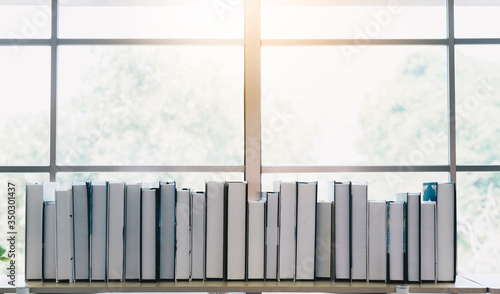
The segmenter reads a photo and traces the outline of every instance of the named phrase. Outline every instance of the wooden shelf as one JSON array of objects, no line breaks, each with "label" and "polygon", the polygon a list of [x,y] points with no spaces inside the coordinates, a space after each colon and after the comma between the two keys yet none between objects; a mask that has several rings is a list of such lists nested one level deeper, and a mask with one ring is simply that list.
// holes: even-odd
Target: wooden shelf
[{"label": "wooden shelf", "polygon": [[[364,293],[395,293],[396,284],[390,284],[370,282],[354,282],[308,281],[283,281],[279,282],[273,281],[232,281],[228,282],[220,281],[196,281],[160,282],[156,283],[142,282],[87,282],[65,283],[30,281],[25,283],[30,286],[30,293],[104,293],[123,292],[136,293],[143,292],[309,292]],[[456,283],[410,284],[410,293],[487,293],[487,287],[465,278],[458,276]],[[15,293],[15,288],[8,285],[5,275],[0,281],[0,293]],[[17,285],[24,285],[24,276],[19,276],[16,280]]]}]

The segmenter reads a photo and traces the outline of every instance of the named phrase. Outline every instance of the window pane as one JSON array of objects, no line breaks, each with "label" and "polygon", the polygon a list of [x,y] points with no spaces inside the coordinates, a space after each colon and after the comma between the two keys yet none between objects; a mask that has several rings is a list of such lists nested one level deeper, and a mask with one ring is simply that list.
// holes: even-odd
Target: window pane
[{"label": "window pane", "polygon": [[307,39],[357,39],[361,40],[368,39],[415,38],[446,38],[446,0],[430,1],[414,0],[404,1],[375,0],[371,1],[358,0],[352,1],[340,0],[291,1],[275,0],[262,0],[262,38]]},{"label": "window pane", "polygon": [[469,273],[496,274],[500,273],[500,236],[498,233],[500,230],[500,216],[499,212],[500,202],[500,173],[457,173],[458,223],[458,242],[457,246],[458,256],[458,271],[461,273]]},{"label": "window pane", "polygon": [[30,47],[6,46],[0,48],[0,143],[0,165],[47,165],[49,161],[49,135],[50,131],[49,120],[50,112],[49,108],[50,102],[50,47]]},{"label": "window pane", "polygon": [[500,37],[500,32],[498,28],[500,25],[500,19],[498,16],[500,13],[500,4],[498,1],[480,0],[455,0],[455,36],[462,38],[496,38]]},{"label": "window pane", "polygon": [[139,182],[152,187],[158,187],[158,181],[177,181],[177,188],[189,188],[198,191],[205,191],[205,181],[213,180],[214,181],[244,181],[244,173],[227,171],[229,172],[208,172],[204,173],[198,172],[189,172],[149,173],[145,172],[139,173],[66,173],[57,173],[57,180],[61,186],[70,188],[72,182],[81,181],[112,181]]},{"label": "window pane", "polygon": [[402,165],[447,164],[447,105],[446,52],[445,47],[414,46],[370,46],[354,52],[352,47],[334,46],[316,47],[267,47],[262,49],[262,165]]},{"label": "window pane", "polygon": [[[0,173],[0,186],[3,192],[3,198],[0,202],[0,218],[5,224],[0,231],[1,244],[7,247],[6,241],[8,236],[7,219],[8,208],[7,193],[8,182],[15,184],[16,211],[15,212],[16,220],[15,229],[17,233],[16,236],[17,241],[16,242],[16,275],[25,275],[24,262],[24,248],[25,244],[24,240],[25,236],[25,193],[26,183],[40,183],[49,181],[49,174],[43,173],[20,173],[10,174]],[[0,269],[0,275],[9,275],[6,265]]]},{"label": "window pane", "polygon": [[60,36],[64,38],[243,38],[243,1],[222,1],[202,0],[189,1],[181,0],[137,1],[111,1],[88,0],[84,1],[67,1],[59,6],[60,18]]},{"label": "window pane", "polygon": [[51,28],[51,13],[50,0],[15,1],[10,1],[0,0],[0,38],[13,39],[29,39],[50,38]]},{"label": "window pane", "polygon": [[397,192],[421,192],[423,182],[435,181],[442,182],[448,181],[449,173],[438,173],[406,172],[401,172],[397,173],[279,173],[273,174],[267,173],[262,175],[262,183],[263,191],[273,191],[273,183],[278,180],[285,181],[318,181],[318,200],[327,200],[328,182],[333,181],[341,181],[368,182],[368,196],[369,200],[395,200]]},{"label": "window pane", "polygon": [[87,165],[128,164],[153,165],[233,165],[243,164],[243,49],[239,47],[192,47],[126,46],[78,47],[60,47],[58,139],[58,163],[63,164]]},{"label": "window pane", "polygon": [[457,164],[500,164],[500,122],[500,71],[499,45],[475,45],[473,46],[456,46],[456,110]]}]

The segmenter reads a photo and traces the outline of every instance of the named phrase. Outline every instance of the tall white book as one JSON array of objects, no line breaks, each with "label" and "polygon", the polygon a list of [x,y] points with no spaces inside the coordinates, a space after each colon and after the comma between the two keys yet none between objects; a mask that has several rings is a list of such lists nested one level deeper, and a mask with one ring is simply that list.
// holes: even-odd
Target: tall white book
[{"label": "tall white book", "polygon": [[400,201],[390,201],[388,204],[388,239],[389,237],[388,246],[388,282],[395,283],[406,283],[404,262],[405,258],[404,243],[404,235],[405,211],[404,203]]},{"label": "tall white book", "polygon": [[173,280],[175,277],[175,215],[176,193],[176,182],[159,182],[160,196],[160,270],[160,279],[165,280]]},{"label": "tall white book", "polygon": [[85,281],[89,281],[89,260],[90,256],[89,229],[89,211],[90,197],[87,183],[83,182],[74,182],[72,185],[72,191],[74,218],[74,254],[75,276],[75,280]]},{"label": "tall white book", "polygon": [[176,217],[176,260],[175,265],[176,267],[175,280],[189,280],[191,271],[191,222],[190,224],[191,216],[191,208],[190,189],[178,189],[177,192]]},{"label": "tall white book", "polygon": [[266,279],[271,280],[277,280],[278,251],[278,242],[279,238],[278,229],[279,217],[278,212],[278,208],[279,192],[267,192],[266,211],[266,246],[265,250],[266,256],[265,260],[266,264]]},{"label": "tall white book", "polygon": [[281,182],[277,181],[274,185],[275,192],[279,192],[279,231],[278,264],[278,280],[287,280],[294,279],[295,275],[295,266],[296,250],[295,246],[296,220],[296,212],[297,186],[297,182]]},{"label": "tall white book", "polygon": [[247,261],[248,259],[247,278],[250,279],[264,279],[265,267],[265,215],[265,208],[266,198],[265,194],[260,200],[248,200],[248,254]]},{"label": "tall white book", "polygon": [[421,280],[424,282],[436,282],[436,261],[435,238],[435,220],[436,202],[432,201],[425,201],[421,203]]},{"label": "tall white book", "polygon": [[56,215],[55,202],[51,201],[45,201],[43,204],[44,209],[43,214],[43,274],[43,280],[48,281],[52,280],[55,281],[56,277]]},{"label": "tall white book", "polygon": [[366,281],[367,277],[367,204],[368,200],[367,195],[367,183],[352,183],[351,188],[351,198],[352,196],[351,205],[351,239],[352,260],[351,271],[351,280]]},{"label": "tall white book", "polygon": [[332,248],[333,244],[332,227],[333,201],[327,201],[325,202],[318,202],[317,205],[316,239],[316,271],[315,278],[321,278],[332,279]]},{"label": "tall white book", "polygon": [[72,282],[74,281],[73,260],[74,262],[73,231],[73,215],[72,194],[71,189],[58,190],[58,188],[55,192],[56,220],[56,281],[62,282],[61,281]]},{"label": "tall white book", "polygon": [[98,281],[106,281],[106,270],[107,226],[107,182],[91,182],[91,258],[91,280]]},{"label": "tall white book", "polygon": [[191,224],[191,239],[192,243],[191,262],[191,279],[196,280],[203,280],[205,276],[205,194],[202,190],[201,192],[192,192],[191,201],[192,201]]},{"label": "tall white book", "polygon": [[125,203],[124,198],[124,182],[108,182],[108,228],[107,232],[108,236],[107,253],[107,277],[108,281],[123,281],[123,265],[124,241],[123,237],[124,225],[124,207]]},{"label": "tall white book", "polygon": [[26,217],[25,244],[26,251],[25,256],[25,274],[26,280],[41,280],[42,276],[43,232],[43,188],[42,184],[34,183],[28,183],[26,186],[26,209],[25,213]]},{"label": "tall white book", "polygon": [[334,274],[334,278],[336,281],[349,280],[351,279],[351,242],[350,235],[351,217],[350,213],[351,209],[350,205],[351,183],[349,182],[329,182],[329,191],[333,190],[334,196],[334,257],[335,261]]},{"label": "tall white book", "polygon": [[317,187],[317,182],[297,182],[297,218],[296,222],[297,226],[296,249],[296,280],[314,280],[315,274],[315,258],[316,224]]},{"label": "tall white book", "polygon": [[125,186],[125,245],[124,249],[125,251],[125,280],[140,280],[141,250],[141,189],[142,185],[139,183],[126,183]]},{"label": "tall white book", "polygon": [[157,196],[157,189],[143,188],[141,191],[141,238],[141,281],[156,281],[157,277],[158,259],[157,260],[158,242],[158,204],[159,200]]},{"label": "tall white book", "polygon": [[246,277],[246,235],[247,191],[247,182],[226,182],[227,196],[227,221],[226,225],[227,231],[226,259],[227,267],[227,280],[244,280]]},{"label": "tall white book", "polygon": [[397,193],[397,200],[402,201],[406,203],[406,245],[406,263],[407,278],[408,282],[420,282],[420,207],[421,197],[420,193]]},{"label": "tall white book", "polygon": [[225,196],[224,182],[206,181],[205,191],[206,195],[206,254],[205,252],[206,260],[206,279],[224,279],[224,260],[225,244],[224,240],[225,234],[225,225],[224,221],[225,217]]},{"label": "tall white book", "polygon": [[371,200],[369,204],[368,251],[368,277],[369,281],[377,281],[386,282],[387,274],[387,205],[386,201]]},{"label": "tall white book", "polygon": [[457,234],[456,203],[456,196],[455,183],[437,183],[437,199],[436,203],[437,217],[437,238],[436,242],[437,250],[437,282],[455,282],[456,272],[456,238]]}]

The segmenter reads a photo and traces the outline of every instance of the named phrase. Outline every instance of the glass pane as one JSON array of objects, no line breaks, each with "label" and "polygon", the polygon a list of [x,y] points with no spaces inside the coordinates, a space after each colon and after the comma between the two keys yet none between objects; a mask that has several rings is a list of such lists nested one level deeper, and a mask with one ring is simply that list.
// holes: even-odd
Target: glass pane
[{"label": "glass pane", "polygon": [[60,47],[58,139],[58,163],[80,165],[134,164],[147,165],[243,165],[243,137],[244,133],[243,92],[243,47],[190,47],[128,46],[76,47]]},{"label": "glass pane", "polygon": [[290,1],[276,0],[262,0],[262,38],[304,39],[355,39],[360,40],[360,48],[365,39],[418,38],[446,38],[446,0],[430,1],[415,0],[403,1],[375,0],[371,1],[359,0],[352,1],[340,0]]},{"label": "glass pane", "polygon": [[500,37],[500,31],[497,29],[500,25],[500,19],[498,16],[500,13],[500,2],[496,1],[482,0],[455,0],[455,36],[461,38],[496,38]]},{"label": "glass pane", "polygon": [[71,1],[66,1],[59,6],[60,18],[60,36],[64,38],[243,38],[243,1],[223,1],[201,0],[190,1],[178,0],[143,1],[111,1],[88,0],[80,1],[76,4]]},{"label": "glass pane", "polygon": [[500,230],[500,216],[499,212],[500,202],[500,173],[457,173],[458,230],[458,242],[457,246],[458,256],[458,271],[461,273],[467,273],[496,274],[500,273],[500,236],[498,233]]},{"label": "glass pane", "polygon": [[273,183],[278,180],[285,181],[318,181],[318,200],[327,200],[328,182],[333,181],[339,181],[368,182],[368,196],[369,200],[395,200],[397,192],[421,192],[423,182],[435,181],[442,182],[448,181],[449,173],[399,172],[397,173],[290,173],[262,174],[262,186],[263,191],[273,191]]},{"label": "glass pane", "polygon": [[[49,181],[49,174],[41,173],[18,173],[12,174],[0,173],[0,189],[2,190],[4,198],[0,202],[0,218],[3,222],[3,226],[0,230],[0,234],[1,244],[7,247],[8,232],[11,231],[7,226],[8,203],[7,198],[7,193],[8,183],[15,184],[15,208],[15,218],[16,246],[16,275],[25,275],[24,266],[24,255],[25,221],[25,193],[26,183],[46,182]],[[5,275],[10,274],[6,266],[2,266],[0,270],[0,275]],[[4,285],[6,285],[6,280],[4,280]]]},{"label": "glass pane", "polygon": [[447,107],[446,52],[445,47],[413,46],[369,46],[358,52],[349,47],[337,46],[316,47],[267,47],[262,49],[262,165],[400,165],[447,164]]},{"label": "glass pane", "polygon": [[208,172],[204,173],[198,172],[193,172],[185,173],[180,172],[158,173],[107,173],[57,173],[57,181],[60,183],[61,187],[70,187],[72,182],[81,181],[112,181],[139,182],[150,187],[158,187],[159,181],[177,181],[177,188],[189,188],[198,191],[205,191],[205,181],[244,181],[244,174],[237,172]]},{"label": "glass pane", "polygon": [[0,143],[0,165],[49,165],[49,138],[50,128],[49,124],[50,110],[50,47],[30,47],[6,46],[0,48]]},{"label": "glass pane", "polygon": [[[11,39],[29,39],[50,38],[51,28],[51,13],[50,0],[15,1],[5,0],[0,0],[0,38]],[[13,45],[16,45],[16,42],[12,41]]]},{"label": "glass pane", "polygon": [[500,120],[500,70],[500,57],[498,53],[500,49],[499,45],[476,45],[472,46],[456,46],[456,112],[457,164],[500,164]]}]

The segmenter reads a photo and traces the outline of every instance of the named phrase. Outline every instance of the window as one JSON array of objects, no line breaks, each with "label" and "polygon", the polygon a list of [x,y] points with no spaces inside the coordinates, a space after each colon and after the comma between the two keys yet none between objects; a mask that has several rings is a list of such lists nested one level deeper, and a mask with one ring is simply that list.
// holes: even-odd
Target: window
[{"label": "window", "polygon": [[[493,1],[445,0],[376,1],[314,0],[273,0],[239,1],[209,0],[138,0],[114,1],[0,0],[0,178],[16,180],[21,195],[26,181],[57,181],[64,185],[83,180],[129,180],[149,182],[174,179],[183,186],[201,190],[205,180],[248,180],[250,197],[256,199],[260,190],[271,190],[273,180],[319,180],[320,198],[325,198],[327,182],[331,180],[369,181],[369,199],[392,199],[397,191],[419,191],[423,181],[456,181],[458,194],[458,272],[499,272],[500,251],[492,233],[497,229],[500,126],[499,70],[500,60],[496,57],[500,42],[495,17],[500,6]],[[24,204],[19,202],[20,219]]]}]

